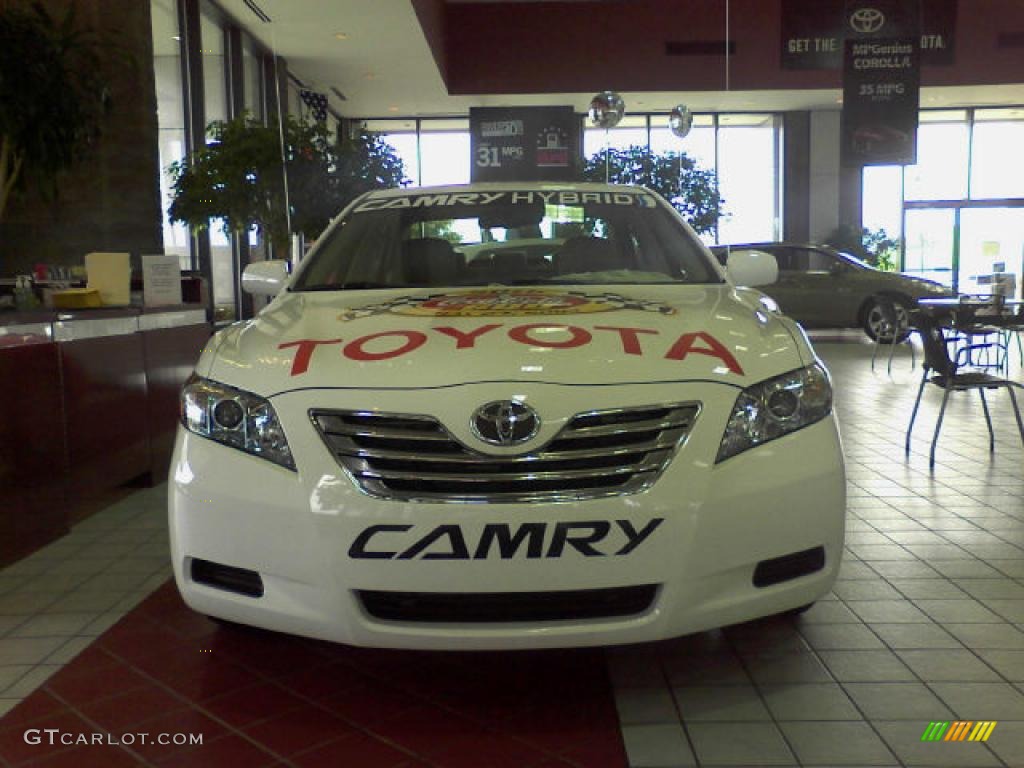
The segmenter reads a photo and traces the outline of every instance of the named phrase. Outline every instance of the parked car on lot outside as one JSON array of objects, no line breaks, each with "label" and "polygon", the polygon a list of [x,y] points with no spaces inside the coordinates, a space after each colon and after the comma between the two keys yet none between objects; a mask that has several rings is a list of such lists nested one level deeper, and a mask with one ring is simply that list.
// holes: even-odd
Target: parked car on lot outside
[{"label": "parked car on lot outside", "polygon": [[952,291],[939,283],[907,275],[879,270],[848,254],[820,245],[780,242],[714,246],[712,250],[723,265],[730,252],[757,250],[775,255],[780,275],[774,284],[761,286],[761,290],[776,300],[783,312],[808,328],[862,328],[873,340],[883,319],[878,306],[879,298],[883,297],[893,300],[900,320],[905,324],[907,309],[913,307],[918,298],[954,296]]},{"label": "parked car on lot outside", "polygon": [[391,190],[367,193],[341,214],[291,277],[279,261],[249,265],[243,279],[249,291],[277,295],[256,319],[224,328],[210,341],[186,387],[169,484],[171,547],[176,584],[191,608],[221,619],[355,645],[458,649],[580,646],[657,640],[805,607],[830,591],[843,551],[845,476],[828,375],[800,328],[752,286],[776,278],[775,259],[760,253],[736,253],[724,271],[670,204],[642,188],[589,184],[523,184]]}]

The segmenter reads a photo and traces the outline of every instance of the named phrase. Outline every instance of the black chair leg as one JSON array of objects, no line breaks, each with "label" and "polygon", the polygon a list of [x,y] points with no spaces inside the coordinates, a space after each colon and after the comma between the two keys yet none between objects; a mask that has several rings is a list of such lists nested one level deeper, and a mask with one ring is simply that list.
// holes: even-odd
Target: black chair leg
[{"label": "black chair leg", "polygon": [[985,390],[982,388],[978,390],[981,400],[990,438],[990,453],[994,451],[994,435],[989,411],[985,394]]},{"label": "black chair leg", "polygon": [[907,431],[905,443],[905,452],[909,457],[911,441],[911,433],[918,411],[924,389],[927,382],[928,372],[926,368],[917,394]]},{"label": "black chair leg", "polygon": [[1024,444],[1024,422],[1022,422],[1022,418],[1019,410],[1017,400],[1014,391],[1014,385],[1012,384],[1007,388],[1010,396],[1015,415],[1022,441]]},{"label": "black chair leg", "polygon": [[947,388],[944,391],[943,398],[931,446],[929,466],[933,469],[935,462],[935,454],[937,442],[949,396],[951,390]]}]

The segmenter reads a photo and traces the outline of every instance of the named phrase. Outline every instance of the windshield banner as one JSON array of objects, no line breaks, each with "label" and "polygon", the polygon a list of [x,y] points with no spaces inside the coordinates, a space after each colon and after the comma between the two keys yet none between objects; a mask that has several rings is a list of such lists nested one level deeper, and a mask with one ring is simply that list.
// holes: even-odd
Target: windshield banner
[{"label": "windshield banner", "polygon": [[530,190],[522,191],[466,192],[446,194],[426,194],[402,196],[376,196],[370,197],[357,206],[354,212],[458,206],[487,206],[495,204],[571,206],[592,205],[636,206],[650,208],[658,206],[655,198],[651,194],[628,192],[585,192],[565,190]]}]

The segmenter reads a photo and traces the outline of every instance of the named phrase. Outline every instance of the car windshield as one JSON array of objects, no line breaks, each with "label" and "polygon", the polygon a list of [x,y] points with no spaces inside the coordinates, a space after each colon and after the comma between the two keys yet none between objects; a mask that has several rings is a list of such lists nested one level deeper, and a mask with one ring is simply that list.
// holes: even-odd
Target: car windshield
[{"label": "car windshield", "polygon": [[651,195],[639,191],[474,191],[367,197],[319,243],[291,289],[296,291],[384,289],[388,288],[552,284],[720,283],[723,279],[712,266],[700,242]]}]

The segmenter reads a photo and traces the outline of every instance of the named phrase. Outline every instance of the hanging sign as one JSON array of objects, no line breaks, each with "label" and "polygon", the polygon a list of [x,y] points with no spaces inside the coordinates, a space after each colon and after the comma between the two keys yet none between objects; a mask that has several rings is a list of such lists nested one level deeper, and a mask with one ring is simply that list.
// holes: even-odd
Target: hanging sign
[{"label": "hanging sign", "polygon": [[913,164],[916,160],[916,138],[918,122],[920,81],[919,9],[917,0],[851,0],[846,7],[846,30],[844,46],[842,132],[842,159],[845,166],[889,164]]},{"label": "hanging sign", "polygon": [[[841,69],[843,56],[843,44],[848,28],[844,15],[845,0],[782,0],[781,13],[781,63],[783,69],[800,70]],[[922,64],[926,66],[951,66],[954,62],[954,41],[957,13],[957,0],[927,0],[921,7],[920,47]]]},{"label": "hanging sign", "polygon": [[580,120],[571,106],[559,107],[470,108],[471,181],[521,181],[572,180],[580,151]]}]

